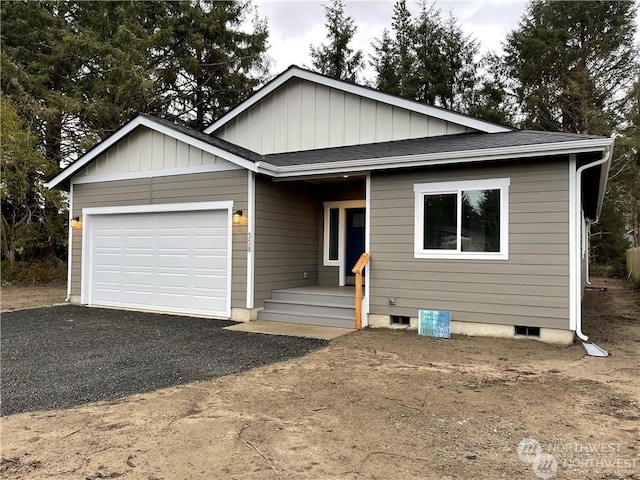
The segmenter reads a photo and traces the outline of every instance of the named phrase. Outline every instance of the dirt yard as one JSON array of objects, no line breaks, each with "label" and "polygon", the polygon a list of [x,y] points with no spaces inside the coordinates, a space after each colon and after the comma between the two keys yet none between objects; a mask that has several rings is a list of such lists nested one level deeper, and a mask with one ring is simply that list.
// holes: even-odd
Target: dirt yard
[{"label": "dirt yard", "polygon": [[640,479],[640,302],[638,292],[626,289],[620,281],[608,281],[608,292],[587,292],[585,332],[612,354],[608,359],[586,357],[581,345],[559,348],[532,341],[455,337],[449,340],[428,339],[408,331],[366,330],[333,340],[329,347],[301,358],[252,370],[246,373],[67,410],[19,414],[2,418],[2,477],[22,479],[56,478],[192,479],[500,479]]},{"label": "dirt yard", "polygon": [[0,290],[0,311],[4,312],[18,309],[50,306],[56,303],[61,303],[65,301],[67,290],[66,283],[62,282],[51,283],[53,284],[23,286],[17,285],[10,285],[2,286]]}]

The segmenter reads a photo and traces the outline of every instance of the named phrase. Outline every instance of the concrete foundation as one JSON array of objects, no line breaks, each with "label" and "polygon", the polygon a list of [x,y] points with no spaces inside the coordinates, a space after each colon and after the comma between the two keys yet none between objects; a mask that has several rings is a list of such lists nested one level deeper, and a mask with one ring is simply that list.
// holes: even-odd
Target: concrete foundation
[{"label": "concrete foundation", "polygon": [[[504,338],[514,338],[530,340],[536,340],[551,344],[566,345],[573,343],[574,335],[574,331],[548,328],[540,328],[540,337],[525,337],[515,335],[515,329],[513,325],[507,325],[453,321],[451,323],[451,334],[458,335]],[[409,326],[396,326],[391,324],[391,319],[390,315],[369,314],[369,327],[374,328],[402,328],[410,330],[417,330],[418,326],[418,321],[417,317],[411,317]]]},{"label": "concrete foundation", "polygon": [[231,320],[239,322],[247,322],[257,320],[258,312],[264,309],[263,308],[255,308],[251,309],[243,308],[231,308]]}]

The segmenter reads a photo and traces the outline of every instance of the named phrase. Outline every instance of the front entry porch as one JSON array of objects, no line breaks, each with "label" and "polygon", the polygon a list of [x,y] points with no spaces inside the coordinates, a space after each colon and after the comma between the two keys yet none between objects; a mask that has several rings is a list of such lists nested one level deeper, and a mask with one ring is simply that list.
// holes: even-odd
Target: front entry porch
[{"label": "front entry porch", "polygon": [[286,289],[274,290],[271,299],[264,302],[264,309],[258,313],[258,320],[293,323],[352,329],[355,328],[355,290],[353,286],[324,286],[316,285]]}]

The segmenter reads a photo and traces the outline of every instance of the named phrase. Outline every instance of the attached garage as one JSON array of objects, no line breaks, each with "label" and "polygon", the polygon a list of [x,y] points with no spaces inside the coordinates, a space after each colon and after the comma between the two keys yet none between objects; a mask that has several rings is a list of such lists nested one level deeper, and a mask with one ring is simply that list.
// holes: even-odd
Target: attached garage
[{"label": "attached garage", "polygon": [[88,208],[83,210],[83,237],[82,262],[83,268],[81,294],[83,304],[228,318],[231,312],[232,202],[201,202],[190,203]]}]

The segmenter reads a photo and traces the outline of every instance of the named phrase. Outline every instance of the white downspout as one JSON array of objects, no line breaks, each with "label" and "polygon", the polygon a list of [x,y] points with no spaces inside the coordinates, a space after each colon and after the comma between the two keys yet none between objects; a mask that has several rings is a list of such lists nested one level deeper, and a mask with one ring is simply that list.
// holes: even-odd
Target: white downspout
[{"label": "white downspout", "polygon": [[73,248],[72,244],[73,238],[73,230],[71,224],[72,224],[74,203],[73,202],[73,183],[70,181],[70,185],[68,201],[68,242],[67,265],[67,295],[64,301],[66,303],[70,303],[71,293],[72,269],[72,264]]},{"label": "white downspout", "polygon": [[[589,339],[582,331],[582,301],[580,293],[582,292],[581,262],[575,262],[574,280],[576,283],[576,292],[578,292],[575,300],[576,322],[576,336],[585,342]],[[611,153],[612,149],[610,147],[606,149],[602,158],[593,162],[584,165],[578,168],[576,172],[576,189],[575,196],[576,208],[581,211],[582,207],[581,203],[582,195],[582,173],[588,169],[592,168],[605,163],[609,161],[611,157]],[[576,211],[573,227],[580,233],[584,227],[581,217]],[[597,222],[598,218],[595,219],[593,223]]]},{"label": "white downspout", "polygon": [[592,222],[587,220],[585,240],[586,244],[586,263],[585,261],[586,274],[585,276],[587,285],[591,285],[590,278],[590,271],[589,267],[590,263],[590,244],[591,228]]}]

